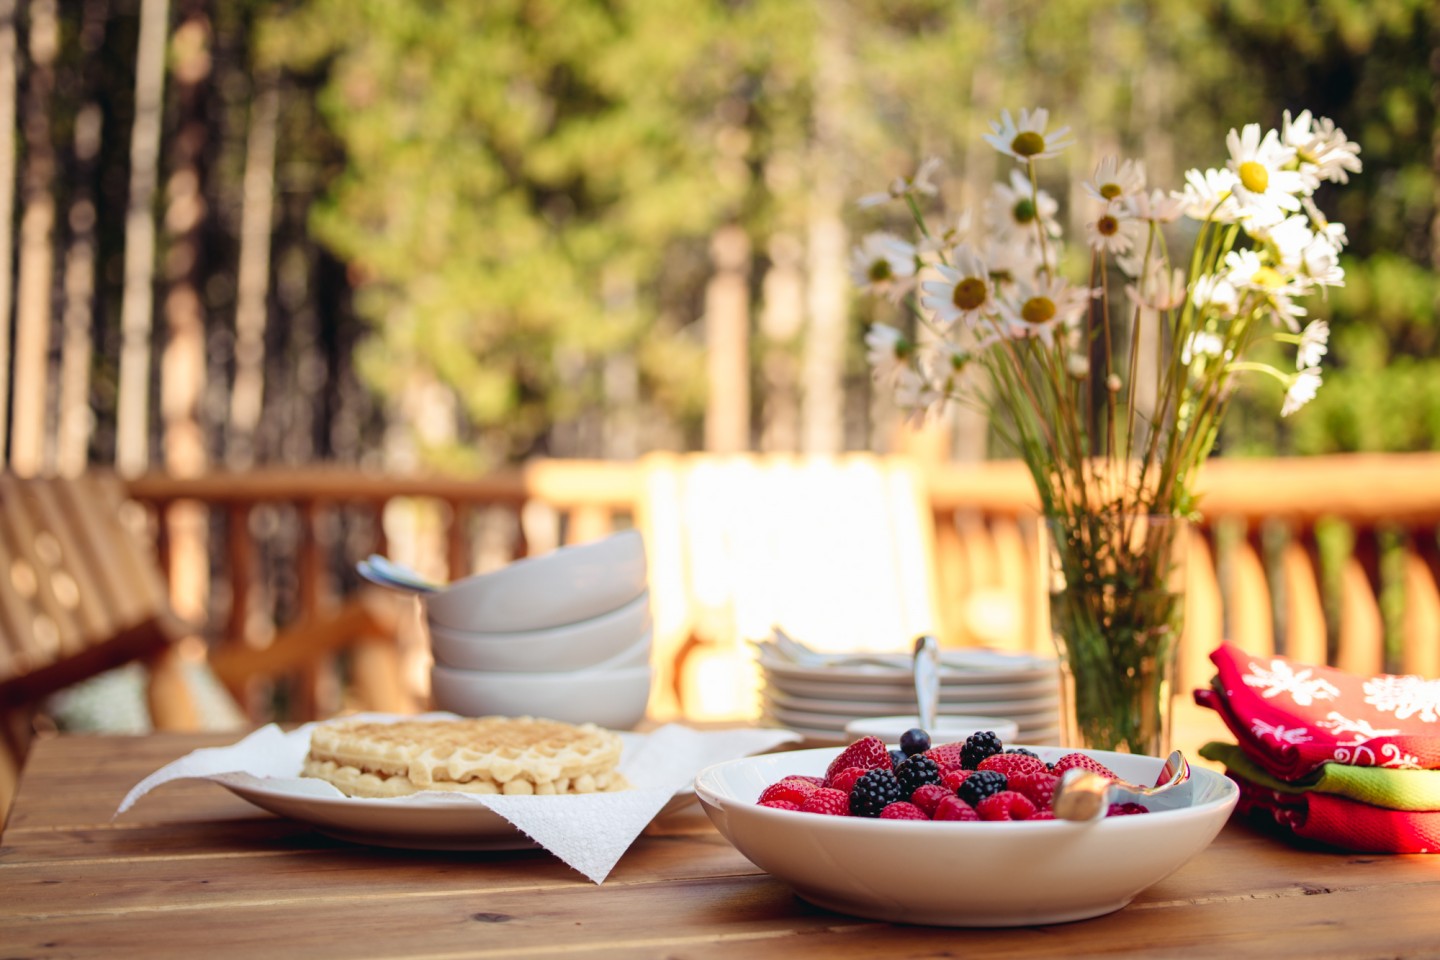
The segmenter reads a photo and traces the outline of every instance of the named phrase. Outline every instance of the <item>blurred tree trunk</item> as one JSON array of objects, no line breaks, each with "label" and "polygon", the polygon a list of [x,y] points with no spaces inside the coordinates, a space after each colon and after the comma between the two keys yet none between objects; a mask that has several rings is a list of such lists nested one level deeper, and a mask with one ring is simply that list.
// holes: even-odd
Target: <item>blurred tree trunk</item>
[{"label": "blurred tree trunk", "polygon": [[778,233],[771,237],[768,250],[770,264],[762,284],[762,307],[760,329],[762,341],[761,376],[763,384],[761,448],[768,452],[796,452],[800,445],[800,401],[798,366],[796,362],[797,345],[803,326],[805,311],[804,245],[791,233]]},{"label": "blurred tree trunk", "polygon": [[711,239],[711,256],[715,271],[706,286],[705,319],[708,390],[705,423],[705,449],[710,452],[730,453],[748,450],[750,445],[749,316],[748,270],[751,250],[748,236],[742,227],[732,223],[719,228]]},{"label": "blurred tree trunk", "polygon": [[124,286],[121,313],[122,342],[119,374],[116,434],[116,466],[123,474],[141,473],[149,464],[149,402],[155,247],[154,196],[157,182],[169,9],[169,0],[141,0],[135,76],[135,111],[131,142],[129,194],[125,230]]},{"label": "blurred tree trunk", "polygon": [[90,368],[94,349],[92,335],[94,314],[98,216],[93,188],[101,143],[103,112],[98,100],[101,82],[97,66],[98,54],[103,46],[109,12],[109,0],[87,0],[83,8],[80,36],[82,81],[87,99],[75,118],[73,144],[75,165],[68,216],[70,239],[64,266],[61,363],[56,465],[61,474],[76,475],[84,471],[88,461],[89,443],[94,421],[90,401]]},{"label": "blurred tree trunk", "polygon": [[51,138],[50,113],[54,88],[54,64],[58,50],[59,31],[56,0],[34,0],[28,6],[30,68],[23,117],[26,151],[23,176],[15,344],[15,401],[11,456],[11,468],[20,475],[33,475],[45,467],[48,377],[54,261],[53,242],[55,211],[54,183],[55,155]]},{"label": "blurred tree trunk", "polygon": [[241,219],[237,299],[235,323],[235,372],[230,404],[230,428],[225,457],[232,467],[243,468],[255,462],[255,432],[260,418],[264,390],[265,338],[274,212],[274,173],[279,101],[278,80],[273,74],[265,74],[257,80],[257,92],[251,106],[246,154]]},{"label": "blurred tree trunk", "polygon": [[11,328],[14,191],[16,167],[16,89],[18,53],[16,31],[16,0],[0,0],[0,463],[4,463],[9,433],[10,342]]},{"label": "blurred tree trunk", "polygon": [[[212,30],[206,0],[185,0],[172,41],[172,64],[178,120],[165,192],[166,253],[164,259],[166,340],[160,361],[163,464],[168,472],[179,477],[199,475],[208,461],[200,410],[205,380],[205,313],[201,294],[203,231],[208,213],[203,187],[205,180],[204,150],[212,134],[207,123],[206,98],[212,67]],[[203,508],[198,505],[175,505],[169,512],[172,565],[172,601],[181,617],[204,621],[208,565]]]},{"label": "blurred tree trunk", "polygon": [[802,451],[811,454],[836,454],[844,448],[844,398],[843,379],[847,326],[846,231],[842,220],[843,184],[839,168],[845,107],[844,92],[849,72],[841,12],[822,0],[818,3],[813,118],[814,129],[810,160],[811,187],[807,231],[807,291],[808,325],[802,364]]}]

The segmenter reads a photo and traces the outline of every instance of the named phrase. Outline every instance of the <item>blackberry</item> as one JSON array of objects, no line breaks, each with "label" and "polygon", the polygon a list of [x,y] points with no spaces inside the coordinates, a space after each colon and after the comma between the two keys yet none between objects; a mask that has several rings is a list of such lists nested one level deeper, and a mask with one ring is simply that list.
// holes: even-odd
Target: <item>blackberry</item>
[{"label": "blackberry", "polygon": [[915,755],[909,757],[896,768],[895,775],[902,792],[902,798],[909,798],[914,791],[925,784],[940,784],[940,774],[938,764],[931,758],[921,755]]},{"label": "blackberry", "polygon": [[852,815],[876,819],[886,806],[901,799],[901,787],[893,772],[886,770],[870,770],[855,782],[850,795],[850,811]]},{"label": "blackberry", "polygon": [[1001,739],[991,731],[981,731],[970,735],[966,740],[962,748],[961,754],[962,768],[973,770],[978,768],[979,764],[987,758],[1002,751],[1003,745]]},{"label": "blackberry", "polygon": [[983,799],[1006,789],[1009,784],[1005,774],[992,770],[982,770],[970,775],[958,788],[957,796],[973,808]]},{"label": "blackberry", "polygon": [[1015,754],[1027,756],[1037,759],[1040,759],[1038,755],[1034,751],[1021,747],[1017,747],[1015,748],[1006,748],[1003,752],[1007,754]]},{"label": "blackberry", "polygon": [[892,769],[899,766],[906,758],[906,754],[901,749],[893,749],[888,751],[892,762]]},{"label": "blackberry", "polygon": [[911,756],[923,753],[931,748],[931,739],[925,730],[918,728],[911,728],[902,734],[899,745],[903,753],[907,756]]}]

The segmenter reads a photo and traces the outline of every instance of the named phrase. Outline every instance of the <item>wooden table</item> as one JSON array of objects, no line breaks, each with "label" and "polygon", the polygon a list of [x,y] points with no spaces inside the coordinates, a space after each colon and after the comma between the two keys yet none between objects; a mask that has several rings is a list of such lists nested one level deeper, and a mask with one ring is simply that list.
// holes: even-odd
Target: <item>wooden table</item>
[{"label": "wooden table", "polygon": [[187,782],[160,787],[117,821],[110,818],[123,794],[144,775],[196,747],[230,742],[234,737],[159,735],[142,738],[61,737],[35,744],[0,849],[0,955],[8,957],[360,958],[565,957],[770,957],[1069,956],[1440,957],[1440,856],[1376,856],[1300,851],[1241,825],[1230,825],[1206,852],[1122,911],[1090,921],[1023,929],[967,930],[899,926],[865,921],[811,907],[748,862],[711,828],[697,806],[659,820],[639,839],[603,885],[594,885],[544,852],[424,853],[347,845],[256,809],[215,784]]}]

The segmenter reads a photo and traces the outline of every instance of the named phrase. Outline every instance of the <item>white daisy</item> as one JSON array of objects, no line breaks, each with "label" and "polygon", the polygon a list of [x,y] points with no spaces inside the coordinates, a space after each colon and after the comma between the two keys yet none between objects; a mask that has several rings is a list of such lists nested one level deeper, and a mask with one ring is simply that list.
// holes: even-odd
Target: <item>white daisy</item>
[{"label": "white daisy", "polygon": [[1192,169],[1185,174],[1186,189],[1176,197],[1182,204],[1186,216],[1199,221],[1211,220],[1224,223],[1232,222],[1239,217],[1239,207],[1233,196],[1233,190],[1237,182],[1237,176],[1229,169],[1211,169],[1204,170]]},{"label": "white daisy", "polygon": [[1113,201],[1143,194],[1146,180],[1143,162],[1127,159],[1122,161],[1111,155],[1102,159],[1095,171],[1093,180],[1084,182],[1083,187],[1093,198],[1107,204]]},{"label": "white daisy", "polygon": [[938,189],[931,179],[940,168],[941,162],[938,157],[931,157],[923,161],[916,173],[910,177],[898,177],[891,181],[886,191],[863,195],[855,201],[857,206],[863,208],[875,206],[915,193],[931,196],[938,194]]},{"label": "white daisy", "polygon": [[1154,261],[1141,284],[1127,284],[1125,290],[1127,297],[1138,306],[1155,311],[1171,310],[1184,304],[1188,293],[1185,272],[1178,268],[1168,271],[1162,261]]},{"label": "white daisy", "polygon": [[1056,156],[1062,150],[1073,144],[1073,139],[1064,139],[1069,131],[1069,127],[1063,127],[1047,135],[1048,109],[1038,108],[1033,111],[1021,110],[1018,123],[1013,120],[1008,110],[1003,111],[999,122],[991,121],[992,134],[984,135],[983,139],[1001,153],[1022,161],[1044,159]]},{"label": "white daisy", "polygon": [[1181,354],[1181,363],[1188,367],[1197,359],[1217,357],[1222,355],[1224,344],[1223,339],[1213,332],[1197,331],[1188,336],[1182,347]]},{"label": "white daisy", "polygon": [[1304,250],[1314,238],[1308,218],[1302,215],[1293,215],[1274,223],[1261,226],[1252,226],[1249,232],[1252,237],[1270,244],[1282,270],[1292,273],[1300,267]]},{"label": "white daisy", "polygon": [[1316,236],[1305,246],[1300,255],[1299,270],[1306,277],[1315,283],[1324,286],[1335,286],[1344,285],[1345,271],[1339,264],[1339,251],[1326,236]]},{"label": "white daisy", "polygon": [[1020,171],[1012,169],[1008,185],[1002,182],[995,182],[986,201],[986,212],[988,223],[997,230],[1036,242],[1036,220],[1048,237],[1059,237],[1063,231],[1057,220],[1058,202],[1045,191],[1034,189],[1029,179]]},{"label": "white daisy", "polygon": [[1294,149],[1301,173],[1317,186],[1319,181],[1348,182],[1350,173],[1360,173],[1364,166],[1359,158],[1360,144],[1348,140],[1344,132],[1328,118],[1313,120],[1310,111],[1306,110],[1293,119],[1287,109],[1284,114],[1281,128],[1284,144]]},{"label": "white daisy", "polygon": [[1134,246],[1137,223],[1127,217],[1129,210],[1121,202],[1108,203],[1106,208],[1097,219],[1086,224],[1087,241],[1092,249],[1105,251],[1111,254],[1125,254]]},{"label": "white daisy", "polygon": [[937,266],[940,280],[925,280],[921,286],[921,305],[932,312],[937,323],[947,327],[961,320],[972,322],[995,309],[989,270],[983,259],[967,243],[955,248],[951,264]]},{"label": "white daisy", "polygon": [[[989,267],[991,277],[998,288],[1005,288],[1019,280],[1032,278],[1042,271],[1043,264],[1040,247],[1033,237],[1015,238],[997,232],[986,236],[984,258]],[[1051,242],[1049,249],[1053,260],[1057,254],[1057,244]]]},{"label": "white daisy", "polygon": [[902,371],[908,369],[913,347],[901,331],[888,325],[876,323],[872,325],[865,335],[865,343],[867,347],[867,360],[872,369],[872,375],[877,382],[896,383]]},{"label": "white daisy", "polygon": [[1290,380],[1281,411],[1281,417],[1287,417],[1297,411],[1315,397],[1322,382],[1322,372],[1318,366],[1299,370]]},{"label": "white daisy", "polygon": [[1185,204],[1181,196],[1156,189],[1147,194],[1143,191],[1127,198],[1127,202],[1135,219],[1157,223],[1167,223],[1175,221],[1184,211]]},{"label": "white daisy", "polygon": [[866,235],[851,253],[851,278],[856,285],[866,291],[885,295],[896,300],[914,286],[917,266],[915,247],[897,236],[883,232],[874,232]]},{"label": "white daisy", "polygon": [[1238,132],[1232,128],[1226,141],[1230,154],[1228,168],[1237,176],[1232,191],[1243,213],[1262,211],[1269,206],[1286,210],[1300,210],[1298,194],[1306,192],[1305,178],[1297,171],[1285,168],[1295,160],[1295,148],[1282,145],[1277,131],[1269,130],[1262,136],[1259,124],[1247,124]]},{"label": "white daisy", "polygon": [[1222,315],[1232,315],[1238,310],[1239,294],[1235,287],[1223,274],[1205,274],[1195,280],[1191,294],[1191,299],[1197,309],[1203,311],[1210,308]]},{"label": "white daisy", "polygon": [[1317,367],[1328,350],[1329,326],[1325,320],[1312,320],[1304,329],[1300,335],[1296,363],[1298,369]]},{"label": "white daisy", "polygon": [[944,398],[939,389],[920,373],[913,368],[907,367],[900,371],[895,387],[895,398],[897,405],[910,412],[906,422],[914,426],[922,426],[925,421],[938,412]]},{"label": "white daisy", "polygon": [[1010,294],[1000,301],[1002,333],[1011,339],[1038,339],[1047,346],[1053,346],[1056,332],[1065,333],[1075,328],[1083,317],[1093,298],[1091,291],[1071,286],[1062,279],[1052,277],[1018,281]]},{"label": "white daisy", "polygon": [[1302,204],[1309,215],[1316,231],[1327,239],[1337,250],[1342,249],[1348,244],[1348,238],[1344,224],[1331,222],[1316,205],[1311,197],[1302,198]]},{"label": "white daisy", "polygon": [[917,251],[922,254],[936,253],[946,257],[950,251],[963,242],[972,233],[972,217],[968,210],[961,213],[953,224],[929,230],[928,235],[921,238],[917,245]]}]

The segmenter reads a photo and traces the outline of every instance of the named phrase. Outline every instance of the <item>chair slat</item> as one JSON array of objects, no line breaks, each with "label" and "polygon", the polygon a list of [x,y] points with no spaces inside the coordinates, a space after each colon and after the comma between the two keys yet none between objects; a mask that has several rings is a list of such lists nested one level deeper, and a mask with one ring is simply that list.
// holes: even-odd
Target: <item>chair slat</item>
[{"label": "chair slat", "polygon": [[56,649],[49,649],[46,637],[32,629],[27,638],[22,631],[21,640],[33,644],[35,654],[46,659],[73,654],[84,648],[84,637],[73,610],[57,592],[55,576],[59,557],[47,555],[53,548],[58,554],[58,545],[52,537],[42,540],[42,532],[36,526],[20,480],[12,475],[0,476],[0,511],[11,535],[10,541],[14,559],[28,566],[34,581],[35,601],[39,609],[54,627]]},{"label": "chair slat", "polygon": [[76,592],[76,609],[77,617],[87,639],[102,637],[129,625],[114,620],[114,598],[106,593],[100,570],[95,567],[97,556],[95,546],[83,540],[82,525],[60,498],[57,488],[69,481],[28,480],[22,484],[36,511],[35,519],[57,539],[61,549],[63,567],[73,581]]},{"label": "chair slat", "polygon": [[21,642],[22,635],[28,634],[34,613],[28,601],[20,595],[12,581],[13,562],[14,558],[9,546],[8,533],[0,524],[0,680],[7,679],[28,668],[29,657],[25,645]]}]

